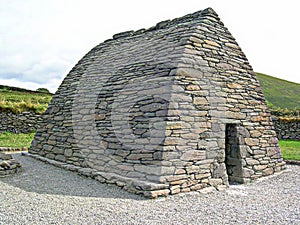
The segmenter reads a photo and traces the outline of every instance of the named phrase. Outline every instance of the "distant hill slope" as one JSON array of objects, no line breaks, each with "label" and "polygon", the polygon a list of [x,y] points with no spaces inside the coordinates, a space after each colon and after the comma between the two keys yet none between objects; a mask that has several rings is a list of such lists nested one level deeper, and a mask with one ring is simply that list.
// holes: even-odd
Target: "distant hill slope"
[{"label": "distant hill slope", "polygon": [[300,84],[291,82],[277,78],[264,74],[260,73],[256,73],[266,99],[269,102],[275,106],[282,108],[293,109],[298,108],[299,110],[300,106]]},{"label": "distant hill slope", "polygon": [[18,113],[26,111],[32,111],[40,114],[44,113],[47,108],[48,105],[52,98],[52,94],[51,93],[47,93],[36,91],[29,90],[20,88],[7,86],[3,85],[0,85],[0,111],[9,111],[13,112]]},{"label": "distant hill slope", "polygon": [[[34,94],[34,93],[39,94],[44,93],[53,94],[47,91],[46,92],[44,91],[39,91],[39,89],[37,90],[30,90],[22,88],[9,86],[5,85],[0,85],[0,90],[7,90],[21,92],[25,93],[29,93]],[[39,88],[41,89],[48,90],[44,88],[43,88]]]},{"label": "distant hill slope", "polygon": [[[26,111],[34,111],[39,113],[43,113],[47,108],[48,103],[49,103],[52,97],[52,93],[44,93],[15,87],[11,87],[3,85],[0,85],[0,111],[11,111],[15,112]],[[300,84],[291,82],[260,73],[256,73],[267,101],[276,107],[291,109],[300,108]]]}]

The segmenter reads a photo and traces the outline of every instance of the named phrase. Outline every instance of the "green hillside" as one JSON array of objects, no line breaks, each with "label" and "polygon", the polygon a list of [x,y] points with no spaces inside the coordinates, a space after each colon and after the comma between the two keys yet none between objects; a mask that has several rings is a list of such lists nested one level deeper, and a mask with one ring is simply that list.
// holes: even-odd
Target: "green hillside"
[{"label": "green hillside", "polygon": [[264,94],[268,102],[277,107],[291,109],[300,108],[300,84],[291,82],[260,73],[256,73]]},{"label": "green hillside", "polygon": [[15,113],[19,113],[25,111],[32,111],[40,114],[44,113],[47,108],[48,105],[52,98],[52,94],[43,92],[44,91],[42,88],[42,92],[38,91],[27,90],[25,89],[0,85],[0,111],[10,111]]}]

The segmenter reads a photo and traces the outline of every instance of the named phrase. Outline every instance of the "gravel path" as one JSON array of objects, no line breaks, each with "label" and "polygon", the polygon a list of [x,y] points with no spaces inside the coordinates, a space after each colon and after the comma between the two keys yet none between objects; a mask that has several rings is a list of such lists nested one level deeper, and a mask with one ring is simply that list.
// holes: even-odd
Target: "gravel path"
[{"label": "gravel path", "polygon": [[10,177],[0,178],[0,224],[105,224],[300,224],[300,166],[288,166],[288,172],[246,185],[235,185],[224,191],[216,191],[206,194],[196,192],[187,194],[183,194],[151,200],[125,192],[118,187],[106,185],[90,179],[80,176],[75,173],[58,168],[19,154],[14,154],[15,158],[20,161],[24,171]]}]

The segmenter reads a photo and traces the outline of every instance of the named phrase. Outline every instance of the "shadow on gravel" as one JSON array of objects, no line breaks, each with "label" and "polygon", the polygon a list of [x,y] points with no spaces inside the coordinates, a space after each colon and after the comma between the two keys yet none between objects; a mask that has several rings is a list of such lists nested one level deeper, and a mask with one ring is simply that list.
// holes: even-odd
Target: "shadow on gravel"
[{"label": "shadow on gravel", "polygon": [[22,171],[16,174],[0,179],[0,186],[2,182],[21,189],[27,192],[34,192],[40,194],[58,195],[87,197],[106,198],[119,198],[124,199],[145,200],[144,197],[129,193],[114,185],[103,184],[95,180],[81,176],[74,172],[69,171],[56,167],[26,156],[22,156],[19,153],[12,156],[22,164]]}]

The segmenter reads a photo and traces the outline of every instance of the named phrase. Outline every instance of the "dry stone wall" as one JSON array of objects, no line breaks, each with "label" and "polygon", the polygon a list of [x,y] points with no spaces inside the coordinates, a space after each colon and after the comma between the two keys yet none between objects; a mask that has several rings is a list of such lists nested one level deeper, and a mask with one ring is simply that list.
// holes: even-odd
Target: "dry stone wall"
[{"label": "dry stone wall", "polygon": [[226,185],[230,182],[245,182],[280,171],[285,168],[272,122],[260,86],[250,65],[237,43],[214,11],[211,8],[170,21],[164,21],[147,30],[131,31],[118,34],[93,49],[72,69],[59,88],[47,110],[41,126],[38,130],[29,152],[35,157],[95,178],[102,182],[113,183],[129,191],[151,197],[198,190],[204,187]]},{"label": "dry stone wall", "polygon": [[300,124],[299,120],[286,120],[275,117],[273,117],[274,124],[278,139],[279,139],[300,140]]},{"label": "dry stone wall", "polygon": [[0,129],[0,133],[4,132],[23,133],[29,133],[34,131],[37,130],[37,129],[39,125],[42,121],[42,115],[38,114],[36,114],[33,112],[24,112],[20,113],[4,112],[0,112],[0,122],[1,120]]}]

